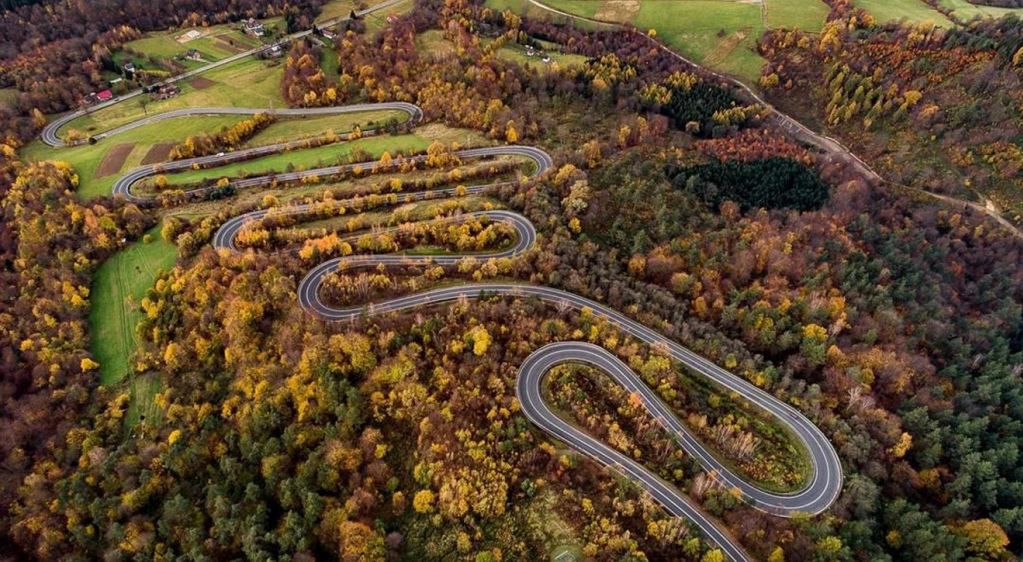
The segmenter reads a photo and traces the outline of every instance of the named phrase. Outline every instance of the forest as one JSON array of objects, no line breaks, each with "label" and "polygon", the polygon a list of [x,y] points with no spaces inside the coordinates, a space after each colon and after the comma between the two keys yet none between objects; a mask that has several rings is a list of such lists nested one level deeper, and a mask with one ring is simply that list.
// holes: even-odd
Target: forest
[{"label": "forest", "polygon": [[[114,196],[79,198],[80,172],[64,162],[26,159],[19,150],[47,121],[93,88],[98,55],[143,31],[178,25],[198,13],[210,23],[295,9],[311,22],[319,3],[143,4],[110,0],[110,9],[85,17],[76,3],[13,6],[1,15],[0,77],[22,93],[5,114],[0,173],[0,560],[288,559],[293,560],[549,560],[560,548],[582,560],[721,561],[724,557],[690,522],[669,515],[640,489],[532,426],[514,393],[517,370],[530,353],[550,342],[584,341],[600,345],[633,368],[709,447],[750,479],[782,490],[799,486],[806,474],[798,445],[763,412],[598,317],[531,299],[492,297],[332,324],[296,307],[298,285],[309,270],[329,257],[397,252],[440,254],[505,249],[516,237],[506,225],[463,217],[483,209],[511,209],[536,225],[536,246],[517,258],[463,260],[454,266],[340,270],[327,277],[323,295],[332,304],[353,305],[479,279],[545,285],[593,299],[673,339],[804,413],[836,447],[846,477],[840,497],[822,515],[780,519],[743,502],[673,443],[635,398],[595,369],[571,364],[554,369],[543,388],[559,414],[675,485],[730,532],[754,560],[783,561],[1009,561],[1023,544],[1023,242],[975,209],[924,197],[912,189],[961,194],[928,167],[944,162],[987,194],[1020,180],[1010,145],[1023,146],[1007,112],[1018,100],[1020,37],[1010,19],[944,32],[876,22],[847,3],[837,1],[821,36],[772,30],[761,41],[769,99],[868,146],[867,159],[905,190],[858,176],[855,167],[797,142],[717,78],[666,53],[630,30],[594,31],[495,10],[468,0],[420,0],[375,32],[357,25],[336,37],[337,79],[330,79],[314,42],[292,42],[277,87],[292,108],[403,100],[423,108],[424,128],[448,126],[459,134],[430,143],[415,166],[396,152],[348,154],[368,169],[259,188],[234,187],[236,176],[208,177],[216,197],[175,197],[173,180],[146,187],[172,195],[141,203]],[[128,384],[100,385],[87,319],[97,267],[157,225],[178,256],[135,305],[141,312],[128,381],[156,380],[151,414],[141,419]],[[218,130],[174,139],[176,159],[237,147],[274,122],[262,113]],[[543,146],[556,164],[542,175],[514,158],[463,160],[455,155],[463,142]],[[547,68],[500,57],[501,48],[540,40],[586,58],[586,63]],[[271,212],[241,232],[238,253],[210,246],[218,227],[243,212],[281,210],[297,202],[313,207],[304,215]],[[413,194],[449,188],[455,196],[412,204]],[[432,52],[420,40],[429,31],[450,50]],[[903,153],[884,149],[889,137],[913,141]],[[469,189],[488,182],[500,185],[482,195]],[[54,63],[31,71],[44,52]]]},{"label": "forest", "polygon": [[787,208],[805,211],[819,208],[828,199],[828,188],[813,171],[797,161],[776,157],[745,161],[717,161],[688,168],[672,166],[665,173],[676,188],[689,190],[693,195],[706,202],[714,210],[726,201],[737,203],[741,209],[762,208],[768,209]]},{"label": "forest", "polygon": [[[949,29],[877,23],[871,15],[847,2],[835,2],[830,19],[820,37],[783,29],[765,34],[759,48],[767,60],[760,83],[767,91],[768,99],[808,122],[823,123],[831,133],[848,145],[859,146],[858,153],[890,183],[901,188],[974,202],[996,209],[1000,216],[1018,226],[1023,224],[1023,199],[1020,194],[1020,142],[1023,137],[1023,119],[1018,109],[1021,103],[1020,70],[1023,66],[1023,25],[1014,13],[999,19],[977,19]],[[788,95],[798,91],[809,95]]]}]

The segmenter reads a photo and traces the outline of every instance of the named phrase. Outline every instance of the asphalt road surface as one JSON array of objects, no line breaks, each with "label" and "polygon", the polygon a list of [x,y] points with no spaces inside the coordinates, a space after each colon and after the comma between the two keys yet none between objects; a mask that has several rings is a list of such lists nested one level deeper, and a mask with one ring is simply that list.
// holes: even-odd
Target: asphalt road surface
[{"label": "asphalt road surface", "polygon": [[[692,520],[709,539],[735,561],[751,560],[735,539],[682,493],[637,462],[603,444],[555,414],[543,400],[541,390],[544,376],[555,366],[566,363],[584,363],[604,371],[630,392],[637,394],[648,411],[687,453],[695,457],[722,485],[738,490],[744,500],[764,512],[783,517],[823,512],[834,502],[842,488],[843,474],[837,452],[820,430],[799,411],[768,393],[627,316],[596,301],[559,289],[522,283],[470,283],[434,289],[361,306],[339,308],[323,301],[319,292],[326,277],[340,270],[411,265],[455,265],[468,256],[398,254],[348,256],[324,261],[306,274],[298,288],[299,306],[325,321],[354,321],[361,317],[401,312],[463,300],[486,298],[536,299],[560,307],[586,311],[615,325],[622,332],[665,351],[676,361],[771,414],[801,442],[810,459],[812,474],[804,488],[794,493],[776,493],[762,489],[737,475],[700,443],[671,410],[627,365],[605,349],[583,342],[564,342],[547,345],[530,355],[520,368],[515,390],[525,415],[537,426],[574,449],[635,482],[670,513]],[[131,188],[141,180],[159,173],[191,168],[193,164],[209,167],[279,152],[293,143],[283,143],[234,152],[137,168],[115,181],[114,192],[134,201],[145,201],[147,196],[134,193]],[[529,251],[536,243],[537,233],[530,220],[512,211],[495,210],[436,220],[455,221],[470,218],[506,223],[515,230],[515,241],[509,247],[482,255],[472,254],[475,259],[511,258]],[[295,205],[243,214],[226,221],[214,235],[213,246],[223,251],[238,251],[235,240],[245,227],[269,216],[309,213],[310,205]],[[541,175],[555,166],[547,152],[530,146],[496,146],[455,151],[461,160],[509,155],[521,156],[534,162],[533,175]],[[358,165],[370,171],[381,166],[377,161],[235,180],[231,185],[240,188],[297,180],[309,175],[322,176],[337,174]],[[338,111],[365,111],[369,109],[400,109],[408,113],[411,126],[423,117],[419,108],[411,104],[393,103],[331,109]],[[444,189],[398,194],[401,202],[458,196],[460,190]],[[466,187],[464,193],[479,193],[515,182],[506,182]],[[186,115],[208,114],[219,109],[180,110]],[[344,199],[338,205],[352,202]]]}]

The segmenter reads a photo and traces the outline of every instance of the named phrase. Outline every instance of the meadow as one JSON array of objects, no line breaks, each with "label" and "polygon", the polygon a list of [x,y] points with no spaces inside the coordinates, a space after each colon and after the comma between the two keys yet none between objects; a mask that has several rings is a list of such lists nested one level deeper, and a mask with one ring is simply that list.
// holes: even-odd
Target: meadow
[{"label": "meadow", "polygon": [[687,0],[675,2],[642,2],[639,10],[632,22],[641,29],[655,29],[659,38],[681,54],[709,67],[736,76],[752,84],[758,78],[764,61],[755,50],[756,42],[765,29],[760,6],[756,4],[715,0]]},{"label": "meadow", "polygon": [[[829,9],[821,0],[764,0],[765,4],[732,0],[636,0],[629,2],[610,0],[546,0],[545,4],[562,11],[603,22],[630,23],[642,30],[655,30],[657,37],[682,55],[711,68],[734,76],[755,85],[765,60],[756,52],[756,42],[766,29],[793,28],[814,32],[821,30]],[[509,9],[530,15],[544,17],[544,11],[525,0],[488,0],[488,6],[497,9]],[[584,26],[591,27],[597,24],[583,22]]]},{"label": "meadow", "polygon": [[[830,8],[821,0],[765,0],[759,1],[719,0],[543,0],[544,4],[558,10],[600,22],[629,23],[641,30],[655,30],[657,38],[677,52],[699,64],[733,76],[756,88],[764,60],[756,51],[757,42],[764,31],[775,29],[798,29],[809,32],[820,32]],[[856,5],[865,9],[882,22],[903,20],[915,23],[928,23],[942,27],[954,25],[950,19],[922,0],[855,0]],[[1011,12],[1023,14],[1023,8],[1009,9],[975,5],[966,0],[939,0],[940,4],[952,10],[955,18],[965,20],[978,16],[999,17]],[[525,0],[488,0],[487,5],[496,10],[510,10],[532,16],[555,19],[559,17]],[[576,20],[583,27],[600,26],[592,22]]]},{"label": "meadow", "polygon": [[944,7],[952,9],[954,17],[964,20],[968,20],[974,17],[990,17],[999,18],[1005,15],[1012,13],[1023,16],[1023,8],[1001,8],[974,4],[966,0],[938,0],[938,3]]},{"label": "meadow", "polygon": [[150,230],[142,240],[136,241],[104,262],[96,272],[91,291],[91,306],[89,319],[91,352],[100,364],[100,382],[105,385],[117,384],[130,372],[129,361],[137,345],[135,327],[142,314],[137,306],[148,289],[153,285],[159,272],[173,266],[177,255],[175,246],[160,237],[160,226]]},{"label": "meadow", "polygon": [[929,23],[942,27],[950,26],[951,22],[948,18],[921,0],[855,0],[854,4],[868,11],[880,22],[904,20],[916,23]]},{"label": "meadow", "polygon": [[[854,4],[865,9],[881,22],[897,21],[902,20],[912,23],[928,23],[941,27],[949,27],[954,24],[949,18],[922,0],[855,0]],[[938,4],[945,8],[951,10],[954,19],[966,21],[975,17],[1001,17],[1010,13],[1023,14],[1023,8],[998,8],[974,4],[966,0],[938,0]]]}]

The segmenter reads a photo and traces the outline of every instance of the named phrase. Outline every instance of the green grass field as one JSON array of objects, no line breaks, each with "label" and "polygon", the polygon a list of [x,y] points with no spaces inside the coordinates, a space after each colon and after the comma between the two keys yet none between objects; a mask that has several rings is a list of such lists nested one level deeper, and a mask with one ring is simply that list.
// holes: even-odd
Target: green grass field
[{"label": "green grass field", "polygon": [[714,0],[688,0],[673,2],[643,2],[633,22],[641,29],[656,29],[658,38],[680,53],[712,68],[734,75],[751,83],[755,83],[765,61],[755,51],[756,42],[764,30],[760,6],[748,3]]},{"label": "green grass field", "polygon": [[443,31],[436,29],[432,29],[420,33],[415,36],[415,40],[416,50],[420,52],[429,52],[433,54],[447,55],[455,53],[454,44],[444,37]]},{"label": "green grass field", "polygon": [[569,13],[576,14],[589,18],[595,18],[605,2],[599,0],[550,0],[547,4]]},{"label": "green grass field", "polygon": [[355,7],[355,3],[351,0],[330,0],[321,7],[321,13],[315,18],[316,23],[319,23],[348,15]]},{"label": "green grass field", "polygon": [[[822,0],[762,0],[762,2],[737,0],[637,0],[630,2],[611,0],[541,0],[546,4],[561,11],[608,22],[631,23],[641,30],[655,29],[658,38],[678,52],[700,64],[732,75],[752,85],[757,83],[764,60],[756,51],[756,43],[765,30],[783,28],[817,32],[823,27],[829,8]],[[904,20],[913,23],[928,22],[944,28],[953,24],[948,18],[921,0],[854,0],[856,5],[869,11],[881,22]],[[1023,13],[1023,9],[1003,9],[975,5],[966,0],[938,0],[945,6],[954,10],[955,17],[966,20],[976,16],[1001,16],[1011,12]],[[524,0],[488,0],[487,5],[498,10],[508,9],[533,16],[544,17],[543,10]]]},{"label": "green grass field", "polygon": [[328,116],[290,117],[276,122],[266,129],[257,134],[247,142],[245,146],[258,146],[290,140],[294,140],[321,135],[329,129],[333,129],[337,133],[352,131],[356,125],[365,130],[373,124],[380,125],[393,118],[400,122],[406,121],[408,117],[403,111],[373,111],[366,112]]},{"label": "green grass field", "polygon": [[91,306],[89,318],[91,351],[100,365],[100,382],[106,386],[120,382],[129,372],[129,361],[137,345],[135,327],[142,314],[137,308],[137,304],[154,283],[159,272],[173,266],[176,258],[176,249],[174,245],[162,240],[159,225],[148,232],[152,240],[148,243],[142,240],[135,242],[103,263],[95,274],[91,291]]},{"label": "green grass field", "polygon": [[[316,18],[316,23],[321,23],[326,21],[348,16],[353,10],[358,11],[370,8],[382,2],[382,0],[364,0],[360,1],[350,0],[330,0],[321,7],[321,12]],[[388,9],[384,9],[383,13],[391,13]],[[412,0],[410,0],[404,4],[411,4]]]},{"label": "green grass field", "polygon": [[[760,3],[737,0],[638,0],[630,3],[611,0],[544,0],[547,5],[562,11],[607,22],[631,23],[641,30],[655,29],[659,39],[684,56],[716,70],[730,74],[751,84],[756,84],[764,61],[756,51],[756,42],[766,29],[793,28],[814,32],[821,30],[829,8],[820,0],[766,0],[763,9]],[[544,11],[524,0],[488,0],[487,5],[496,10],[508,9],[544,18]],[[594,27],[584,22],[583,27]]]},{"label": "green grass field", "polygon": [[[538,7],[525,0],[486,0],[485,5],[490,8],[496,11],[501,12],[508,10],[518,14],[523,14],[531,17],[542,18],[546,18],[556,21],[565,21],[568,19],[554,15],[549,11]],[[605,29],[608,27],[594,24],[581,20],[577,20],[572,23],[583,29]],[[563,9],[563,5],[557,2],[551,2],[550,5],[559,9]],[[585,6],[579,14],[584,15],[593,9]],[[573,3],[589,4],[590,0],[577,0]]]},{"label": "green grass field", "polygon": [[[445,38],[442,31],[433,29],[417,34],[415,41],[417,50],[443,56],[455,53],[454,43]],[[525,48],[521,45],[509,43],[497,51],[497,56],[507,61],[523,65],[528,64],[535,68],[552,69],[557,67],[543,63],[540,57],[536,56],[531,57],[527,55]],[[585,56],[558,52],[551,49],[548,53],[554,63],[561,67],[573,64],[583,64],[588,60]],[[553,47],[557,46],[550,43],[544,43]]]},{"label": "green grass field", "polygon": [[244,119],[246,116],[211,116],[202,118],[186,119],[173,119],[140,127],[111,138],[101,141],[94,145],[83,145],[75,147],[55,149],[46,145],[39,140],[35,140],[22,149],[21,156],[29,160],[59,160],[68,162],[74,167],[79,177],[78,197],[84,199],[110,194],[113,183],[120,174],[113,174],[102,177],[96,177],[98,169],[105,155],[118,144],[136,144],[121,167],[122,172],[139,165],[151,147],[161,143],[183,141],[187,136],[206,131],[215,131]]},{"label": "green grass field", "polygon": [[412,10],[415,4],[413,0],[406,0],[404,1],[364,16],[363,17],[366,24],[366,32],[372,36],[387,26],[387,16],[404,14]]},{"label": "green grass field", "polygon": [[552,70],[559,67],[563,67],[571,65],[582,65],[587,61],[587,57],[580,55],[555,52],[556,51],[548,51],[552,64],[544,63],[539,56],[528,56],[524,47],[514,44],[508,44],[497,51],[497,56],[505,60],[519,64],[524,65],[528,64],[533,67],[545,70]]},{"label": "green grass field", "polygon": [[939,4],[945,7],[952,9],[954,16],[963,20],[968,20],[974,17],[990,17],[999,18],[1005,15],[1012,13],[1023,16],[1023,8],[1001,8],[985,6],[973,4],[967,0],[939,0]]},{"label": "green grass field", "polygon": [[793,28],[811,32],[817,32],[821,30],[828,14],[829,10],[828,6],[819,0],[766,0],[767,24],[768,29],[784,28],[788,29]]},{"label": "green grass field", "polygon": [[951,22],[942,14],[921,0],[855,0],[854,5],[863,8],[873,15],[880,23],[903,20],[914,23],[928,22],[941,27],[951,26]]},{"label": "green grass field", "polygon": [[[383,0],[364,0],[359,2],[352,0],[330,0],[321,7],[321,12],[316,18],[316,23],[320,23],[342,17],[348,16],[352,10],[359,11],[363,9],[368,9],[378,4]],[[410,4],[411,0],[405,3]]]},{"label": "green grass field", "polygon": [[192,170],[166,175],[172,184],[177,184],[222,177],[237,177],[244,173],[255,175],[272,171],[282,172],[290,165],[299,170],[332,165],[340,158],[346,157],[357,149],[365,151],[374,157],[378,157],[387,151],[393,156],[400,152],[407,155],[425,150],[432,141],[428,138],[414,134],[392,136],[370,137],[354,141],[276,154],[261,158],[208,169]]},{"label": "green grass field", "polygon": [[128,383],[128,390],[130,394],[130,402],[125,418],[125,424],[129,427],[134,427],[144,414],[146,423],[158,423],[162,416],[162,411],[154,402],[156,395],[162,388],[161,380],[155,372],[133,376]]}]

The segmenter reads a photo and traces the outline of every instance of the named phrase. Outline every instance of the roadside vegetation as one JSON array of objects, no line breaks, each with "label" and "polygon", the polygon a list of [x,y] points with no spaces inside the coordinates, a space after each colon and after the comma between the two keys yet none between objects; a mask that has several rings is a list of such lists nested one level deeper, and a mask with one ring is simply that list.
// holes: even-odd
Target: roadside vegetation
[{"label": "roadside vegetation", "polygon": [[314,148],[293,150],[241,162],[214,167],[165,174],[169,187],[178,187],[205,180],[227,179],[294,171],[300,171],[351,162],[348,156],[354,153],[367,155],[372,159],[379,158],[385,151],[395,156],[400,154],[409,155],[424,151],[430,144],[430,140],[415,134],[372,137],[336,144],[330,144]]}]

